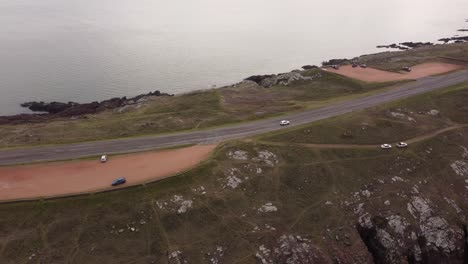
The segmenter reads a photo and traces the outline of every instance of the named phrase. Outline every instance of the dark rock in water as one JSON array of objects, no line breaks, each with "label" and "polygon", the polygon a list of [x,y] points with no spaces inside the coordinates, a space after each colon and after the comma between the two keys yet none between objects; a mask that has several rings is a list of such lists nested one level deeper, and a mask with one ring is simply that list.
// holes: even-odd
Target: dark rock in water
[{"label": "dark rock in water", "polygon": [[348,63],[351,61],[348,59],[330,59],[332,60],[322,62],[323,67],[324,66],[339,65]]},{"label": "dark rock in water", "polygon": [[159,91],[155,91],[146,94],[142,94],[129,99],[125,97],[119,98],[113,98],[99,102],[83,103],[84,104],[72,102],[65,103],[59,102],[54,102],[46,103],[42,101],[38,102],[26,102],[21,104],[21,106],[29,109],[34,112],[45,112],[42,114],[23,114],[11,116],[0,116],[0,125],[11,124],[17,124],[43,122],[56,118],[71,117],[76,118],[80,118],[87,114],[94,114],[103,111],[117,108],[128,105],[136,104],[140,103],[140,100],[151,96],[173,96],[173,94],[163,93]]},{"label": "dark rock in water", "polygon": [[166,93],[162,93],[159,91],[156,91],[145,94],[142,94],[129,99],[125,97],[119,98],[113,98],[99,102],[86,103],[82,104],[73,102],[64,103],[60,102],[56,102],[46,103],[41,101],[39,102],[26,102],[20,105],[29,109],[34,112],[46,112],[50,114],[60,114],[60,116],[75,116],[87,114],[96,113],[108,109],[112,109],[120,107],[126,105],[135,103],[139,100],[145,97],[154,96],[174,96],[171,94]]},{"label": "dark rock in water", "polygon": [[452,39],[450,38],[442,38],[437,41],[440,41],[446,43],[447,43]]},{"label": "dark rock in water", "polygon": [[404,42],[399,44],[410,48],[417,48],[426,46],[430,46],[434,45],[433,43],[429,42]]},{"label": "dark rock in water", "polygon": [[390,48],[404,50],[410,49],[408,47],[404,47],[397,44],[391,44],[389,45],[380,45],[376,47],[379,48]]},{"label": "dark rock in water", "polygon": [[430,46],[434,44],[430,42],[402,42],[404,43],[385,45],[380,45],[376,47],[379,48],[391,48],[395,49],[406,50],[414,48],[424,47],[425,46]]},{"label": "dark rock in water", "polygon": [[468,29],[460,29],[457,31],[462,32],[468,32]]},{"label": "dark rock in water", "polygon": [[468,40],[468,36],[457,36],[459,37],[443,38],[442,38],[437,41],[440,41],[446,43],[452,42],[456,43],[460,43],[467,42]]},{"label": "dark rock in water", "polygon": [[26,107],[35,112],[47,112],[53,114],[61,112],[76,105],[78,103],[68,102],[70,103],[53,102],[49,103],[45,103],[41,101],[42,102],[28,102],[21,104],[22,107]]},{"label": "dark rock in water", "polygon": [[312,69],[316,69],[320,67],[313,65],[306,65],[301,67],[303,68],[301,69],[307,70]]}]

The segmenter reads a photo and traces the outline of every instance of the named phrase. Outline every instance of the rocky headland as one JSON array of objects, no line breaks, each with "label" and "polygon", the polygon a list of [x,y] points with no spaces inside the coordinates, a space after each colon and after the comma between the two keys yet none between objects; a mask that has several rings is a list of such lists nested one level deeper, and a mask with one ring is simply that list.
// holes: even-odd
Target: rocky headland
[{"label": "rocky headland", "polygon": [[49,102],[49,103],[41,101],[38,102],[34,101],[24,103],[20,105],[34,112],[39,112],[41,113],[29,114],[22,114],[10,116],[0,116],[0,125],[11,124],[33,123],[37,123],[59,118],[83,118],[88,114],[95,114],[107,110],[111,110],[128,106],[141,104],[150,97],[161,96],[173,96],[173,94],[163,93],[159,91],[156,91],[145,94],[141,94],[131,98],[124,97],[118,98],[120,97],[113,98],[99,102],[83,103],[70,102],[66,103],[60,102]]}]

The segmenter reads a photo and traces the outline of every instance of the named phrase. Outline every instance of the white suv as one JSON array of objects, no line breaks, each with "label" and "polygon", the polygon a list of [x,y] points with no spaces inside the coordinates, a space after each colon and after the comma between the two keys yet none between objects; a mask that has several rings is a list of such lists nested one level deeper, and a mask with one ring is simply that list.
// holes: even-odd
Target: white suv
[{"label": "white suv", "polygon": [[404,142],[400,142],[395,145],[399,148],[404,148],[408,146],[408,144]]},{"label": "white suv", "polygon": [[282,120],[280,123],[281,126],[285,126],[290,124],[290,121],[286,120]]},{"label": "white suv", "polygon": [[392,147],[392,145],[388,144],[382,144],[381,147],[381,149],[391,149]]},{"label": "white suv", "polygon": [[101,163],[103,163],[107,162],[107,155],[102,155],[100,159]]}]

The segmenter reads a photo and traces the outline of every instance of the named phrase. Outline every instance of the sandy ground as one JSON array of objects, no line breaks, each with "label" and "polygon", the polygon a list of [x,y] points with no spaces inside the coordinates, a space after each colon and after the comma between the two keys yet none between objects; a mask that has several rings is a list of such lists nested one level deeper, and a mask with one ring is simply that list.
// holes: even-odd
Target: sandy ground
[{"label": "sandy ground", "polygon": [[198,145],[179,149],[150,152],[110,157],[107,163],[101,164],[98,159],[94,160],[73,161],[19,166],[0,167],[0,201],[60,196],[105,190],[112,188],[111,183],[115,178],[125,177],[128,182],[118,187],[134,185],[164,178],[192,168],[207,158],[214,149],[216,145]]},{"label": "sandy ground", "polygon": [[430,63],[426,63],[414,66],[411,72],[404,72],[398,73],[380,70],[372,68],[364,68],[358,67],[354,68],[350,65],[342,66],[337,70],[331,68],[327,68],[328,71],[337,73],[345,76],[364,81],[371,82],[383,82],[405,80],[409,80],[416,79],[432,75],[440,74],[456,70],[462,68],[463,66],[445,63],[432,62]]}]

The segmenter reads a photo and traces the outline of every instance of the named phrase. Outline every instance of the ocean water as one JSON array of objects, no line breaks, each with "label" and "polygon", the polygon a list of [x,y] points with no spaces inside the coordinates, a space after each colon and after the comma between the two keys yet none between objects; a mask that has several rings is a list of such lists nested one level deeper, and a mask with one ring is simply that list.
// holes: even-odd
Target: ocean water
[{"label": "ocean water", "polygon": [[197,0],[187,1],[133,0],[0,0],[0,115],[14,114],[26,111],[19,106],[21,102],[36,100],[89,102],[119,96],[129,96],[156,90],[172,93],[179,93],[235,83],[250,75],[283,72],[299,68],[306,64],[317,64],[326,59],[348,57],[380,51],[375,45],[407,41],[432,41],[457,34],[457,29],[468,26],[468,0],[396,0],[390,1],[368,0],[345,1],[283,0]]}]

